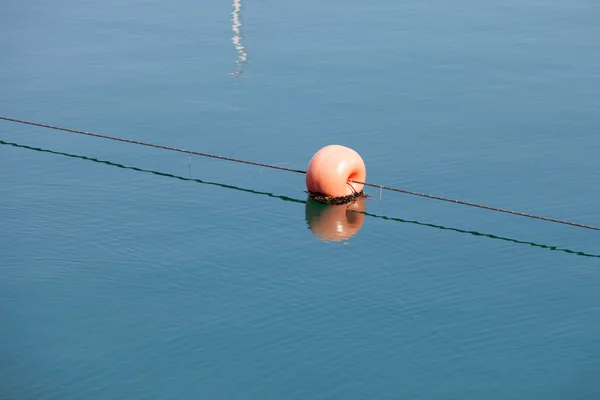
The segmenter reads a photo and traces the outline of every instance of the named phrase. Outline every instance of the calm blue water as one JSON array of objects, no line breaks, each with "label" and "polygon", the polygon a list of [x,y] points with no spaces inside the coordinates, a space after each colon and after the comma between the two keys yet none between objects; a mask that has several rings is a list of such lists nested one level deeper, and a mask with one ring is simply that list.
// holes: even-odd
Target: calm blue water
[{"label": "calm blue water", "polygon": [[[366,215],[351,214],[347,224],[345,211],[306,204],[304,176],[109,141],[0,121],[0,399],[600,399],[600,235],[595,232],[393,193],[367,189]],[[210,2],[6,0],[0,6],[0,115],[303,169],[319,147],[336,142],[356,149],[367,163],[368,181],[600,226],[600,137],[600,5],[593,0],[431,1],[270,1]],[[335,232],[340,223],[353,235],[340,242],[322,239],[318,233]]]}]

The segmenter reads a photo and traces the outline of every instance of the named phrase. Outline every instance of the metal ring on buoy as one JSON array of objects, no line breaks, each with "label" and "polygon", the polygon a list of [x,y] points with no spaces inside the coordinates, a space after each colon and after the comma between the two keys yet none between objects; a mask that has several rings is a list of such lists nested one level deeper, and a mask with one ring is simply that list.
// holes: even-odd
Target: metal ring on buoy
[{"label": "metal ring on buoy", "polygon": [[364,185],[360,183],[348,182],[350,180],[365,182],[366,178],[366,170],[364,162],[359,154],[355,151],[347,147],[339,145],[329,145],[320,149],[312,158],[309,163],[306,174],[306,184],[308,192],[315,200],[331,204],[341,204],[349,202],[358,197],[364,196],[363,191]]}]

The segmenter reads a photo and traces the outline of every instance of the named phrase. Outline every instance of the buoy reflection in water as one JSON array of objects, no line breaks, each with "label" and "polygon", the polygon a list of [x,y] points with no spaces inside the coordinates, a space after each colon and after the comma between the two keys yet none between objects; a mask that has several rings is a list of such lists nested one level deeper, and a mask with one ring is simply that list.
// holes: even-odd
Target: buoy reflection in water
[{"label": "buoy reflection in water", "polygon": [[308,197],[305,208],[305,215],[308,226],[318,240],[337,242],[347,240],[356,235],[363,225],[365,215],[361,213],[365,211],[364,198],[358,198],[352,203],[341,205],[328,205],[320,203]]}]

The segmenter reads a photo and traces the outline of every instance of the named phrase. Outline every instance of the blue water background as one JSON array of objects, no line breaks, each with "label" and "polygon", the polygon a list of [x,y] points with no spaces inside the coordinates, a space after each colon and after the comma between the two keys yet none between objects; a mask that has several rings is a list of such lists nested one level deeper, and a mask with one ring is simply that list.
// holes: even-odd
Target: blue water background
[{"label": "blue water background", "polygon": [[[483,399],[600,399],[600,291],[600,244],[597,232],[387,192],[369,188],[364,223],[353,238],[335,244],[321,240],[308,228],[304,175],[253,167],[0,121],[0,399]],[[152,1],[6,1],[0,7],[0,115],[301,169],[321,146],[336,143],[356,149],[365,161],[370,182],[600,226],[600,39],[600,4],[591,0],[434,1],[248,1],[236,2]]]}]

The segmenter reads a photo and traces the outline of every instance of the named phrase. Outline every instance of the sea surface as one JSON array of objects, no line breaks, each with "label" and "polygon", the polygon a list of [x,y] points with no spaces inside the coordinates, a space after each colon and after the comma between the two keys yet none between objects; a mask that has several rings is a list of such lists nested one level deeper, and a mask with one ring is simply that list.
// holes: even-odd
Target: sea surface
[{"label": "sea surface", "polygon": [[[326,207],[308,200],[303,175],[9,122],[0,120],[0,400],[235,399],[600,399],[600,232],[370,188],[369,197],[350,207]],[[329,143],[350,146],[364,158],[369,182],[596,226],[600,226],[600,5],[596,0],[511,0],[499,2],[469,0],[289,1],[261,0],[205,1],[64,0],[59,2],[4,0],[0,3],[0,115],[302,170],[316,151]]]}]

